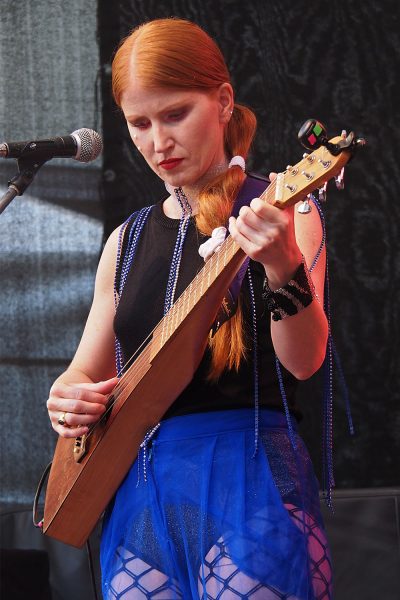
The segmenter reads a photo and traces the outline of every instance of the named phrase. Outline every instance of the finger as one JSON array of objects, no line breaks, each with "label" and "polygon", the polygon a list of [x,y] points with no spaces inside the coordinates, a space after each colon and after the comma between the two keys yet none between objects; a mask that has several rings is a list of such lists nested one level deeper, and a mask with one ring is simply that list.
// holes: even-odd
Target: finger
[{"label": "finger", "polygon": [[73,383],[69,385],[76,386],[103,394],[109,394],[114,388],[119,380],[118,376],[104,381],[93,383],[86,382],[77,384]]},{"label": "finger", "polygon": [[57,412],[51,413],[50,418],[52,422],[61,426],[71,427],[84,426],[90,425],[98,421],[103,415],[106,411],[96,414],[74,413],[65,411],[61,413]]},{"label": "finger", "polygon": [[253,209],[249,206],[243,206],[240,210],[237,219],[237,225],[240,230],[241,225],[243,224],[256,230],[262,228],[264,224],[264,221],[261,216],[255,213]]},{"label": "finger", "polygon": [[[97,417],[82,415],[73,415],[67,412],[49,411],[49,416],[53,429],[59,434],[64,436],[66,430],[73,430],[74,434],[78,428],[80,436],[88,430],[88,426],[92,423],[87,422],[91,419],[95,421],[99,419]],[[68,437],[72,437],[69,434]]]},{"label": "finger", "polygon": [[70,427],[60,426],[61,425],[54,426],[53,424],[53,428],[61,437],[68,438],[76,438],[87,434],[89,430],[87,426]]},{"label": "finger", "polygon": [[[57,409],[61,410],[60,400],[61,398],[62,404],[64,399],[77,402],[105,404],[107,401],[107,395],[106,395],[81,386],[85,384],[70,384],[56,383],[51,389],[48,403],[48,407],[52,409]],[[66,407],[65,410],[70,409],[70,407]]]},{"label": "finger", "polygon": [[[282,223],[285,224],[288,220],[288,213],[284,210],[265,201],[259,198],[254,198],[250,203],[249,208],[261,219],[270,223],[278,224]],[[289,211],[291,207],[287,209]]]},{"label": "finger", "polygon": [[65,426],[69,428],[74,428],[84,426],[88,426],[93,424],[99,421],[104,413],[100,415],[78,414],[67,412],[64,417],[65,422]]},{"label": "finger", "polygon": [[[77,414],[66,412],[61,413],[57,412],[53,412],[49,414],[52,426],[57,433],[63,437],[75,437],[83,435],[89,431],[89,427],[99,421],[102,415],[95,415]],[[60,424],[60,417],[62,417],[64,424]]]},{"label": "finger", "polygon": [[251,207],[242,207],[239,213],[236,224],[238,230],[250,240],[259,245],[263,245],[266,240],[276,240],[280,235],[284,235],[290,220],[290,216],[281,214],[281,210],[271,206],[266,206],[262,200],[258,199],[254,199],[251,204]]},{"label": "finger", "polygon": [[235,219],[232,216],[229,220],[229,230],[232,237],[235,241],[244,251],[248,256],[253,257],[255,253],[259,248],[247,237],[242,232],[238,227]]},{"label": "finger", "polygon": [[[50,397],[47,402],[47,407],[49,411],[56,411],[61,414],[63,412],[79,414],[101,415],[106,409],[105,401],[97,402],[78,400],[74,398],[56,398]],[[100,400],[104,400],[103,396]]]},{"label": "finger", "polygon": [[255,246],[259,248],[264,247],[268,244],[270,240],[276,237],[278,228],[267,223],[257,218],[255,219],[249,218],[245,220],[239,217],[236,222],[236,228],[239,233]]}]

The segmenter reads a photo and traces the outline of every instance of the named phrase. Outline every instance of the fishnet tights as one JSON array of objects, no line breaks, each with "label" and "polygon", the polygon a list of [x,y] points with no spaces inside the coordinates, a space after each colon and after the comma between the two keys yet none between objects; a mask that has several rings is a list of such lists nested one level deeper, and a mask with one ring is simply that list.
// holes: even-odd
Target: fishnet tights
[{"label": "fishnet tights", "polygon": [[118,561],[113,579],[108,587],[107,594],[104,600],[185,600],[178,587],[174,581],[166,575],[151,566],[130,552],[123,548],[119,547],[117,551],[117,557]]},{"label": "fishnet tights", "polygon": [[[232,559],[222,536],[207,554],[200,569],[198,591],[200,600],[298,600],[295,596],[284,593],[272,587],[254,580],[239,570]],[[113,578],[109,586],[105,600],[190,600],[183,596],[176,581],[151,566],[130,552],[120,547],[117,552],[117,563]],[[329,600],[331,596],[331,565],[325,535],[313,518],[302,510],[292,504],[284,504],[293,521],[307,537],[311,576],[314,595],[313,600]]]}]

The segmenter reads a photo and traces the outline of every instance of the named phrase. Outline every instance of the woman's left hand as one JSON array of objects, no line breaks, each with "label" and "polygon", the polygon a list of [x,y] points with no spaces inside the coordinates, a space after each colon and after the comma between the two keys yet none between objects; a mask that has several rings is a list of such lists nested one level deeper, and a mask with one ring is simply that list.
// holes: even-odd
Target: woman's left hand
[{"label": "woman's left hand", "polygon": [[241,208],[237,219],[231,217],[229,221],[229,231],[233,238],[246,254],[252,259],[263,264],[268,278],[270,289],[276,289],[287,283],[292,277],[302,260],[302,254],[296,241],[294,222],[294,206],[282,210],[258,198],[254,198],[249,205]]}]

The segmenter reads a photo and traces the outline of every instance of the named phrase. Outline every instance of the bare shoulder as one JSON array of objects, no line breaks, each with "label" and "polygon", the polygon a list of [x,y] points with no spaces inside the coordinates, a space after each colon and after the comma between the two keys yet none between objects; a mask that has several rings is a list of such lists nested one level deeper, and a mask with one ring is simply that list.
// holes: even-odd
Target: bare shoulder
[{"label": "bare shoulder", "polygon": [[102,290],[109,289],[110,284],[113,286],[117,261],[119,240],[121,232],[123,226],[121,225],[113,231],[107,240],[101,255],[96,276],[96,290]]},{"label": "bare shoulder", "polygon": [[104,247],[98,266],[93,301],[80,343],[71,364],[71,369],[84,374],[92,381],[99,381],[115,375],[114,333],[113,328],[113,321],[115,313],[114,288],[114,281],[118,247],[119,233],[122,227],[118,227],[109,237]]}]

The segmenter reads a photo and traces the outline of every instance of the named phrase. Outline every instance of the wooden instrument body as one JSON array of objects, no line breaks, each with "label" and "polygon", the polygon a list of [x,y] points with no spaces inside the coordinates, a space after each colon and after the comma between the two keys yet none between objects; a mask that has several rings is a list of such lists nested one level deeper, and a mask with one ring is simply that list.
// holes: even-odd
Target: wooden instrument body
[{"label": "wooden instrument body", "polygon": [[[135,364],[140,361],[140,367],[119,394],[106,422],[96,427],[88,442],[88,450],[80,462],[76,462],[73,451],[75,440],[59,437],[47,487],[43,527],[43,533],[78,548],[83,545],[135,459],[146,433],[160,421],[169,407],[191,380],[203,355],[211,327],[228,287],[245,259],[243,252],[229,236],[223,244],[220,251],[213,255],[171,309],[174,314],[170,320],[167,314],[153,332],[153,336],[128,371],[135,373]],[[333,157],[325,147],[320,147],[297,164],[278,176],[276,186],[271,185],[260,197],[280,208],[292,205],[340,171],[349,160],[352,151],[346,149]],[[339,144],[344,138],[336,137],[330,141]],[[167,333],[160,329],[168,322]]]},{"label": "wooden instrument body", "polygon": [[57,444],[46,492],[43,532],[48,535],[73,546],[82,547],[137,456],[139,448],[147,432],[160,420],[174,400],[190,382],[204,354],[210,329],[229,285],[246,257],[240,249],[225,267],[223,272],[211,285],[160,350],[151,346],[158,344],[155,334],[145,350],[149,359],[145,368],[140,370],[140,378],[131,385],[129,395],[120,394],[105,425],[99,427],[94,436],[90,437],[90,447],[86,456],[78,464],[73,457],[74,440],[60,437]]}]

